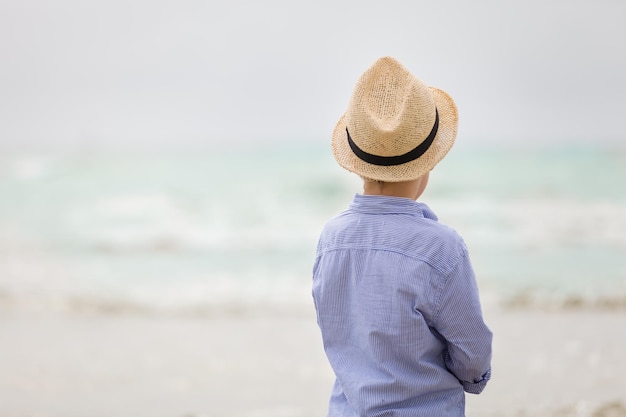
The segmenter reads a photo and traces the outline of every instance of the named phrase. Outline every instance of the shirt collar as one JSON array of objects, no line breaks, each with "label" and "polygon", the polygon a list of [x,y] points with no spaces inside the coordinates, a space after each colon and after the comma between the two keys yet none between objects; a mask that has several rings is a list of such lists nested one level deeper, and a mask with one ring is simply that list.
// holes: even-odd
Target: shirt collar
[{"label": "shirt collar", "polygon": [[438,219],[436,215],[426,204],[412,200],[408,198],[374,195],[369,195],[355,194],[353,201],[350,205],[350,209],[357,212],[372,214],[411,214],[437,221]]}]

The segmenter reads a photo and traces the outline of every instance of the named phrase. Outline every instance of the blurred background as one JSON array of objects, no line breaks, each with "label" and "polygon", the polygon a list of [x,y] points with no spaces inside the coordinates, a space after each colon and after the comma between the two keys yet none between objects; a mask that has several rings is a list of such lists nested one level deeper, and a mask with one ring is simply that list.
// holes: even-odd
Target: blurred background
[{"label": "blurred background", "polygon": [[330,151],[330,136],[360,74],[380,56],[393,55],[425,82],[450,92],[460,109],[458,144],[433,173],[424,199],[443,221],[458,230],[468,243],[486,305],[537,309],[598,308],[622,311],[626,303],[626,54],[625,1],[446,1],[242,2],[138,0],[79,1],[0,0],[0,307],[5,311],[196,314],[253,311],[295,311],[311,309],[310,278],[317,237],[324,222],[345,207],[360,188],[357,178],[336,166]]},{"label": "blurred background", "polygon": [[619,1],[444,2],[267,2],[75,1],[0,1],[0,296],[15,303],[106,303],[176,308],[235,302],[245,292],[247,302],[308,302],[309,274],[317,233],[326,219],[345,207],[359,185],[355,178],[336,167],[329,150],[330,131],[344,110],[357,77],[381,55],[393,55],[427,83],[449,91],[461,109],[458,145],[437,169],[424,200],[467,239],[487,292],[526,299],[532,294],[584,298],[626,298],[626,198],[623,186],[626,175],[624,114],[626,110],[626,31],[621,23],[626,7]]}]

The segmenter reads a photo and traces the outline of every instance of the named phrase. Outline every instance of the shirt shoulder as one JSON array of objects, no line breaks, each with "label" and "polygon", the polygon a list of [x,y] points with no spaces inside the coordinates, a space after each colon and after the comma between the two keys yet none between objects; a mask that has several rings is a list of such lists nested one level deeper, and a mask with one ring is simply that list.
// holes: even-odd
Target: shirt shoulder
[{"label": "shirt shoulder", "polygon": [[320,236],[317,251],[318,257],[330,251],[345,251],[366,250],[388,251],[400,254],[428,264],[442,274],[447,275],[467,252],[464,240],[454,229],[437,221],[435,216],[425,216],[419,213],[361,213],[350,210],[346,210],[328,221],[324,227]]}]

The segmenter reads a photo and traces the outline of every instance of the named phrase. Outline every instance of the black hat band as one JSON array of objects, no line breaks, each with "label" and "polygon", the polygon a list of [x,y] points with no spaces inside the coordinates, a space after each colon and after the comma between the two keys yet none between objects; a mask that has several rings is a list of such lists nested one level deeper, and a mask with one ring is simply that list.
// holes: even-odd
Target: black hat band
[{"label": "black hat band", "polygon": [[392,166],[404,164],[415,160],[423,155],[429,148],[433,142],[438,130],[439,118],[437,108],[436,111],[436,118],[432,129],[427,138],[414,149],[404,154],[396,156],[379,156],[368,153],[359,148],[353,141],[346,126],[346,130],[348,142],[351,149],[358,158],[368,163],[379,166]]}]

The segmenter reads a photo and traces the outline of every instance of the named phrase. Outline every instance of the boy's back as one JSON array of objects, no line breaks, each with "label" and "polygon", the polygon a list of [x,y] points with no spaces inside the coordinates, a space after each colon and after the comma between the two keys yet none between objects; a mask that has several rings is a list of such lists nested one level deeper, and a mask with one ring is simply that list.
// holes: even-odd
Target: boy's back
[{"label": "boy's back", "polygon": [[[482,322],[474,278],[463,241],[454,231],[438,223],[435,214],[425,205],[405,198],[356,195],[350,209],[329,222],[322,233],[314,268],[313,294],[327,354],[337,378],[331,400],[329,416],[464,416],[464,387],[458,379],[466,380],[466,389],[478,393],[484,388],[489,367],[491,334]],[[446,369],[446,351],[455,356],[449,364],[459,376]],[[473,328],[475,333],[472,337],[462,336],[467,331],[461,326]]]}]

